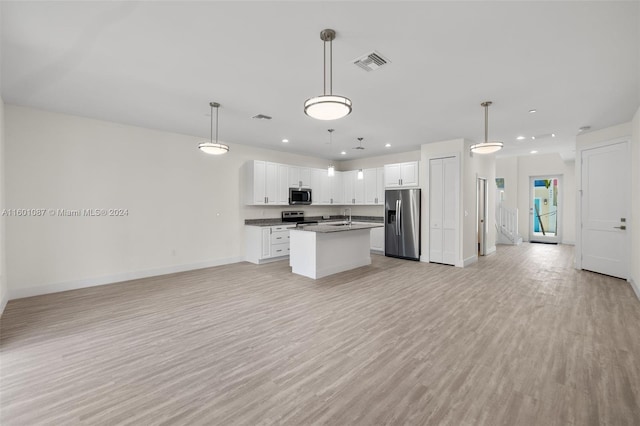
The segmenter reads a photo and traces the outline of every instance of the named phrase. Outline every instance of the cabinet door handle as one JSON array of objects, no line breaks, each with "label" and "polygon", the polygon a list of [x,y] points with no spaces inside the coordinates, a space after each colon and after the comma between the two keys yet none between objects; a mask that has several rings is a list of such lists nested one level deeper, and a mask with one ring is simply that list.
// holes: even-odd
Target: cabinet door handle
[{"label": "cabinet door handle", "polygon": [[617,227],[612,227],[614,228],[624,230],[626,230],[626,226],[625,225],[622,225]]}]

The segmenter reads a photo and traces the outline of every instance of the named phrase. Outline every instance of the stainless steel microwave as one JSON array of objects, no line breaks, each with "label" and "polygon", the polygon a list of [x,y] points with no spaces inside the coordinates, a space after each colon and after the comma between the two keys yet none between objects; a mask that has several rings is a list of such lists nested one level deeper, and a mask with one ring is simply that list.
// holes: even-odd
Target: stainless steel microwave
[{"label": "stainless steel microwave", "polygon": [[297,188],[293,187],[289,189],[289,205],[310,205],[312,202],[312,193],[310,188]]}]

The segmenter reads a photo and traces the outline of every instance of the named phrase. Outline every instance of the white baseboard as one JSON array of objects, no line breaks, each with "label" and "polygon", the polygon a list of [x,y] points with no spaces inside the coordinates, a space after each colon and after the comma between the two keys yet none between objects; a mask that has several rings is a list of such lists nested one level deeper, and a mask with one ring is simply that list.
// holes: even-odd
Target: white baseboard
[{"label": "white baseboard", "polygon": [[3,293],[2,298],[0,301],[0,316],[3,314],[4,310],[5,309],[8,302],[8,298],[6,294],[4,294]]},{"label": "white baseboard", "polygon": [[9,289],[9,300],[59,292],[109,284],[114,284],[120,282],[163,275],[200,269],[224,265],[243,261],[244,257],[235,257],[233,258],[226,258],[192,264],[180,265],[141,271],[136,271],[100,277],[91,278],[55,283],[32,287]]},{"label": "white baseboard", "polygon": [[477,262],[478,261],[478,257],[477,255],[473,255],[463,260],[463,264],[462,267],[467,267]]},{"label": "white baseboard", "polygon": [[563,240],[561,243],[561,244],[566,245],[574,245],[575,247],[575,241],[569,240]]},{"label": "white baseboard", "polygon": [[486,249],[486,254],[484,255],[490,255],[496,252],[496,247],[495,245]]},{"label": "white baseboard", "polygon": [[635,293],[637,298],[640,300],[640,286],[636,283],[634,281],[631,277],[629,280],[629,282],[633,290]]}]

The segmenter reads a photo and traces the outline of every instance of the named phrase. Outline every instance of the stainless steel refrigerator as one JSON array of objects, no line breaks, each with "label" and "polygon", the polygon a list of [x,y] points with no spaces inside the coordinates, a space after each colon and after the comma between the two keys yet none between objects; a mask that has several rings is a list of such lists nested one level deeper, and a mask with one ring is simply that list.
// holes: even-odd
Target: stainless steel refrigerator
[{"label": "stainless steel refrigerator", "polygon": [[398,189],[398,190],[385,190],[385,255],[387,256],[415,260],[419,260],[420,254],[420,219],[421,189]]}]

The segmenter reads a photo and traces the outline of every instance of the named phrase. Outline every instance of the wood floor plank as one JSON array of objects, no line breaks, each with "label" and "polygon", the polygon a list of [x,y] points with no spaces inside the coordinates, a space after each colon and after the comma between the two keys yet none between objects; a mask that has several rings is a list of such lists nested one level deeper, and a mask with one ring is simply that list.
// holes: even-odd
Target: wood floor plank
[{"label": "wood floor plank", "polygon": [[228,424],[247,425],[288,424],[370,425],[374,424],[443,425],[538,425],[640,425],[640,305],[628,283],[614,278],[573,269],[573,247],[525,244],[499,247],[496,253],[465,269],[374,256],[372,265],[318,280],[292,275],[286,261],[260,265],[243,263],[10,301],[0,323],[0,423],[4,425],[139,425]]}]

